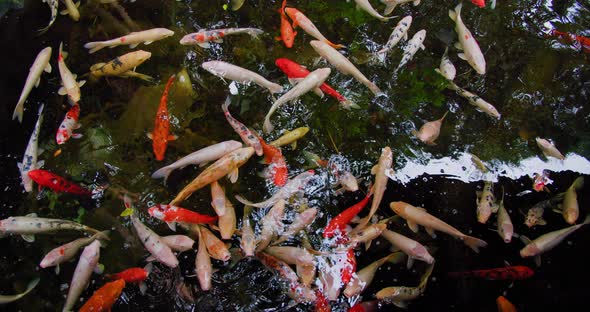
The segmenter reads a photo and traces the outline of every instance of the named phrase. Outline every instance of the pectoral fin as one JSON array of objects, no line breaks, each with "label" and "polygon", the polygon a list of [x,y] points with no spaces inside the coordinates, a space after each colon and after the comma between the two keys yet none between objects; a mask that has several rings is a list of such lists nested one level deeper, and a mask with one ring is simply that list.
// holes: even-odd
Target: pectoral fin
[{"label": "pectoral fin", "polygon": [[132,49],[137,47],[138,45],[138,43],[136,43],[129,45],[129,49],[130,47]]},{"label": "pectoral fin", "polygon": [[60,15],[68,15],[68,10],[67,9],[65,10],[60,11]]},{"label": "pectoral fin", "polygon": [[60,272],[60,265],[58,265],[60,264],[56,265],[55,269],[55,273],[57,276]]},{"label": "pectoral fin", "polygon": [[324,95],[323,90],[322,92],[319,88],[315,88],[313,91],[314,93],[322,98],[324,97]]},{"label": "pectoral fin", "polygon": [[216,43],[223,43],[223,39],[219,38],[221,39],[217,39],[213,41]]},{"label": "pectoral fin", "polygon": [[40,83],[41,79],[40,78],[40,76],[35,83],[35,87],[38,87]]},{"label": "pectoral fin", "polygon": [[143,43],[145,44],[143,45],[148,45],[152,43],[154,41],[147,41]]},{"label": "pectoral fin", "polygon": [[237,182],[238,177],[239,173],[238,169],[236,167],[235,169],[231,171],[228,175],[228,179],[229,178],[231,183],[233,183]]},{"label": "pectoral fin", "polygon": [[52,67],[49,62],[46,67],[44,69],[45,72],[50,73],[51,73],[52,69]]},{"label": "pectoral fin", "polygon": [[376,175],[378,169],[378,165],[374,165],[371,170],[371,174],[374,175]]},{"label": "pectoral fin", "polygon": [[178,136],[174,135],[169,135],[167,138],[168,141],[173,141],[178,139]]},{"label": "pectoral fin", "polygon": [[33,243],[35,240],[35,236],[32,234],[22,234],[21,236],[23,239],[24,240],[29,243]]},{"label": "pectoral fin", "polygon": [[425,50],[425,48],[424,44],[421,44],[420,47],[422,50]]},{"label": "pectoral fin", "polygon": [[434,229],[433,229],[429,227],[425,227],[426,232],[430,235],[433,239],[437,237],[436,236]]},{"label": "pectoral fin", "polygon": [[419,229],[418,225],[412,221],[408,220],[407,219],[407,224],[411,231],[414,231],[412,232],[417,233]]},{"label": "pectoral fin", "polygon": [[409,256],[408,255],[407,268],[408,270],[411,269],[414,263],[414,258]]},{"label": "pectoral fin", "polygon": [[146,134],[149,139],[152,140],[153,140],[153,134],[150,132]]},{"label": "pectoral fin", "polygon": [[38,161],[36,165],[36,169],[39,169],[43,167],[44,165],[44,160],[39,160],[41,161]]},{"label": "pectoral fin", "polygon": [[291,148],[291,149],[295,150],[297,146],[297,141],[294,141],[290,144]]},{"label": "pectoral fin", "polygon": [[209,49],[210,48],[210,44],[208,42],[204,42],[202,43],[198,43],[196,44],[202,48],[207,49]]},{"label": "pectoral fin", "polygon": [[537,266],[538,267],[542,266],[541,265],[541,259],[540,255],[538,255],[534,257],[535,261],[535,263]]},{"label": "pectoral fin", "polygon": [[78,82],[78,87],[82,87],[86,82],[86,80],[82,80]]},{"label": "pectoral fin", "polygon": [[467,61],[467,58],[464,53],[459,53],[458,56],[460,58]]},{"label": "pectoral fin", "polygon": [[74,139],[79,139],[83,137],[83,135],[78,133],[75,133],[70,136]]},{"label": "pectoral fin", "polygon": [[58,90],[58,94],[64,96],[62,95],[66,95],[67,93],[67,89],[66,91],[65,87],[60,87]]},{"label": "pectoral fin", "polygon": [[176,223],[174,222],[166,222],[167,226],[173,231],[176,232]]},{"label": "pectoral fin", "polygon": [[289,83],[294,86],[296,85],[304,79],[302,78],[288,78]]},{"label": "pectoral fin", "polygon": [[454,43],[454,46],[456,49],[463,50],[463,48],[462,44],[458,41]]}]

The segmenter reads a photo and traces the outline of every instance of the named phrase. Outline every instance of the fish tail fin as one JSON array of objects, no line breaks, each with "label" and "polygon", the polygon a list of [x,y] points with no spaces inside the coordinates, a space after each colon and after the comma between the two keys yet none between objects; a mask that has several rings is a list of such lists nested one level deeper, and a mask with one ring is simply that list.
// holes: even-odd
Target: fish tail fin
[{"label": "fish tail fin", "polygon": [[251,28],[246,31],[247,34],[255,38],[256,38],[260,35],[264,33],[264,31],[260,29],[255,28]]},{"label": "fish tail fin", "polygon": [[164,178],[164,182],[165,184],[170,174],[173,170],[173,168],[168,167],[164,167],[160,169],[159,169],[153,173],[151,177],[154,179]]},{"label": "fish tail fin", "polygon": [[109,230],[104,230],[106,231],[102,231],[96,234],[95,235],[97,239],[102,240],[110,241],[109,235],[111,231]]},{"label": "fish tail fin", "polygon": [[571,187],[576,191],[580,190],[584,185],[584,178],[585,177],[581,176],[577,178],[576,178],[574,182],[573,182]]},{"label": "fish tail fin", "polygon": [[453,10],[449,10],[448,14],[451,19],[456,22],[457,18],[457,13]]},{"label": "fish tail fin", "polygon": [[357,104],[347,99],[343,99],[345,100],[339,102],[342,108],[347,109],[360,109],[361,107]]},{"label": "fish tail fin", "polygon": [[447,115],[449,111],[446,111],[442,117],[443,118],[440,118],[441,123],[443,120],[444,122],[444,120]]},{"label": "fish tail fin", "polygon": [[381,0],[382,3],[386,5],[383,15],[389,15],[395,9],[398,4],[397,2],[393,1]]},{"label": "fish tail fin", "polygon": [[590,224],[590,214],[588,214],[582,223],[583,225]]},{"label": "fish tail fin", "polygon": [[340,49],[345,48],[345,46],[340,44],[336,44],[328,40],[326,40],[325,43],[326,43],[330,46],[335,49]]},{"label": "fish tail fin", "polygon": [[376,53],[376,57],[381,63],[385,62],[387,54],[387,52],[390,50],[386,48],[384,48],[382,49]]},{"label": "fish tail fin", "polygon": [[273,131],[274,127],[271,123],[270,120],[270,115],[267,115],[265,118],[264,122],[263,127],[264,132],[268,134],[269,133]]},{"label": "fish tail fin", "polygon": [[274,83],[268,87],[269,91],[274,94],[275,93],[279,93],[283,91],[283,89],[281,85]]},{"label": "fish tail fin", "polygon": [[24,107],[24,100],[20,100],[17,104],[15,108],[13,113],[12,120],[19,118],[18,119],[18,120],[21,124],[22,122]]},{"label": "fish tail fin", "polygon": [[223,113],[228,112],[228,108],[231,103],[231,100],[229,96],[228,96],[225,101],[221,106]]},{"label": "fish tail fin", "polygon": [[99,50],[100,50],[107,46],[102,42],[89,42],[84,45],[85,49],[86,48],[90,50],[88,51],[90,54],[94,53]]},{"label": "fish tail fin", "polygon": [[486,247],[487,245],[488,244],[484,241],[480,239],[471,236],[467,236],[467,235],[463,238],[463,242],[477,253],[479,253],[479,248],[482,247]]}]

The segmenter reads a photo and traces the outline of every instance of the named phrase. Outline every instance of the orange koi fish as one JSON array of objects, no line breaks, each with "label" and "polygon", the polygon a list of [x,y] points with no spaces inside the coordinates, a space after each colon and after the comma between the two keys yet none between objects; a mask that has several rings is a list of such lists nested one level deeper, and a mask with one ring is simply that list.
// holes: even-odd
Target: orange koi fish
[{"label": "orange koi fish", "polygon": [[517,310],[515,306],[503,296],[499,296],[496,300],[497,305],[498,307],[498,311],[501,312],[516,312]]},{"label": "orange koi fish", "polygon": [[130,268],[115,274],[110,274],[104,275],[108,278],[112,280],[123,280],[124,282],[131,283],[142,282],[148,278],[149,273],[146,269],[134,267],[135,268]]},{"label": "orange koi fish", "polygon": [[169,134],[169,129],[170,125],[169,116],[167,108],[167,102],[169,90],[172,84],[175,79],[175,75],[172,75],[169,79],[163,92],[157,112],[155,120],[154,132],[148,133],[147,137],[153,141],[153,150],[157,160],[162,161],[164,157],[167,146],[168,141],[172,141],[177,139],[177,136]]},{"label": "orange koi fish", "polygon": [[287,15],[294,21],[292,25],[294,29],[299,26],[307,33],[318,40],[322,41],[329,45],[335,49],[340,49],[346,46],[339,44],[335,44],[330,41],[326,38],[323,35],[317,28],[311,20],[307,17],[300,11],[294,8],[289,8],[284,9]]},{"label": "orange koi fish", "polygon": [[291,48],[293,45],[295,37],[297,33],[290,24],[286,14],[285,15],[286,0],[284,0],[280,9],[278,10],[281,15],[281,24],[280,28],[281,36],[275,39],[283,42],[287,48]]},{"label": "orange koi fish", "polygon": [[112,305],[116,302],[125,286],[125,279],[119,279],[108,283],[101,287],[100,289],[96,290],[90,299],[81,307],[80,312],[91,312],[110,311]]},{"label": "orange koi fish", "polygon": [[568,44],[574,44],[575,47],[585,53],[590,53],[590,38],[585,37],[572,34],[565,32],[561,32],[553,29],[549,35],[556,37],[564,42]]}]

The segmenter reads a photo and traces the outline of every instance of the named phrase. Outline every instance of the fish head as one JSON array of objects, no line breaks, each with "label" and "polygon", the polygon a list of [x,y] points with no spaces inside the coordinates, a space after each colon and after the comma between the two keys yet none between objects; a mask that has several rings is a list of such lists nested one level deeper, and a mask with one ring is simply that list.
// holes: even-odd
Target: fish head
[{"label": "fish head", "polygon": [[36,169],[28,172],[28,176],[34,181],[39,184],[43,181],[46,180],[49,176],[49,174],[45,171],[41,169]]},{"label": "fish head", "polygon": [[520,252],[521,257],[529,257],[538,255],[540,252],[539,248],[537,246],[533,241],[532,243],[530,243],[520,250],[519,254]]},{"label": "fish head", "polygon": [[426,248],[420,244],[417,244],[412,250],[413,254],[412,257],[425,262],[429,264],[431,264],[434,262],[434,258],[430,255]]},{"label": "fish head", "polygon": [[484,202],[484,203],[478,206],[477,213],[477,219],[479,223],[485,224],[488,220],[491,215],[492,212],[491,207]]},{"label": "fish head", "polygon": [[174,31],[164,28],[159,29],[159,32],[158,32],[161,38],[166,38],[171,36],[174,35]]},{"label": "fish head", "polygon": [[193,38],[194,34],[189,34],[187,35],[186,35],[182,38],[181,39],[179,43],[182,45],[190,45],[196,42],[197,41]]},{"label": "fish head", "polygon": [[410,25],[412,23],[413,17],[409,15],[407,16],[402,19],[401,19],[399,23],[403,25]]},{"label": "fish head", "polygon": [[296,65],[299,66],[298,64],[286,58],[279,58],[275,60],[275,65],[288,76],[290,76],[293,71],[293,69]]},{"label": "fish head", "polygon": [[201,67],[209,72],[214,75],[219,76],[223,76],[224,72],[220,67],[222,63],[218,61],[209,61],[201,64]]},{"label": "fish head", "polygon": [[166,216],[164,216],[165,209],[164,211],[161,207],[161,205],[155,205],[157,206],[150,207],[148,210],[149,215],[153,217],[161,220],[162,219]]},{"label": "fish head", "polygon": [[323,55],[327,48],[330,48],[329,45],[321,41],[317,40],[312,40],[311,39],[310,44],[312,47],[318,54]]},{"label": "fish head", "polygon": [[475,69],[478,74],[482,75],[486,73],[486,64],[485,60],[482,55],[481,57],[479,57],[469,58],[468,63]]},{"label": "fish head", "polygon": [[64,125],[61,125],[56,134],[56,141],[58,145],[64,144],[71,136],[71,131],[67,129],[68,128]]},{"label": "fish head", "polygon": [[235,161],[239,163],[242,163],[248,160],[254,153],[254,148],[249,146],[248,147],[244,147],[237,150],[233,152]]},{"label": "fish head", "polygon": [[391,202],[390,204],[390,208],[397,214],[400,215],[404,215],[405,213],[405,209],[407,205],[406,203],[399,201],[395,202]]},{"label": "fish head", "polygon": [[547,140],[539,137],[536,137],[535,139],[537,144],[541,149],[545,149],[550,148],[554,145],[553,144]]},{"label": "fish head", "polygon": [[290,18],[294,21],[296,20],[296,15],[298,14],[302,14],[299,10],[295,8],[287,7],[284,11],[289,17]]},{"label": "fish head", "polygon": [[344,171],[339,177],[340,182],[343,187],[348,191],[354,192],[358,190],[358,183],[356,178],[348,171]]},{"label": "fish head", "polygon": [[534,209],[530,209],[527,213],[526,217],[525,218],[525,225],[529,227],[529,228],[538,224],[539,224],[540,216],[536,213],[535,213]]},{"label": "fish head", "polygon": [[579,216],[579,210],[577,209],[564,209],[563,211],[563,215],[566,222],[571,225],[575,224],[575,223]]},{"label": "fish head", "polygon": [[137,61],[142,63],[151,58],[152,53],[147,51],[141,50],[137,51],[135,53],[137,60]]},{"label": "fish head", "polygon": [[508,223],[504,223],[500,225],[499,230],[500,235],[503,239],[505,243],[510,243],[513,235],[513,225]]},{"label": "fish head", "polygon": [[59,250],[61,250],[62,254],[61,255],[63,255],[63,246],[57,250],[53,250],[46,255],[42,260],[39,265],[41,268],[45,268],[53,266],[57,265],[56,261],[60,255],[60,254]]}]

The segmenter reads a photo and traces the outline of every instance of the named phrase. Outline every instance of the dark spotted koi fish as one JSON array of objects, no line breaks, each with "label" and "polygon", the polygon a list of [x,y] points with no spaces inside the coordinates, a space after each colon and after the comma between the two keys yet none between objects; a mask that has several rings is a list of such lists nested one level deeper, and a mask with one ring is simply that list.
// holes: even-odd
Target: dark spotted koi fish
[{"label": "dark spotted koi fish", "polygon": [[534,271],[530,268],[526,266],[505,266],[507,267],[488,269],[467,271],[461,272],[449,272],[447,276],[455,278],[466,277],[473,277],[486,279],[491,280],[521,280],[529,278],[534,275]]},{"label": "dark spotted koi fish", "polygon": [[69,181],[62,177],[43,169],[36,169],[28,172],[29,177],[36,183],[41,187],[45,187],[49,188],[58,193],[69,193],[79,195],[91,196],[92,192],[74,183]]},{"label": "dark spotted koi fish", "polygon": [[221,107],[228,122],[232,127],[239,135],[244,143],[254,148],[255,151],[258,156],[262,156],[264,152],[262,146],[260,142],[254,134],[242,123],[232,117],[228,110],[229,105],[231,101],[228,95],[225,102]]},{"label": "dark spotted koi fish", "polygon": [[175,75],[172,75],[169,79],[166,85],[163,93],[160,102],[156,115],[155,122],[154,131],[147,135],[152,141],[153,151],[158,161],[163,161],[166,150],[168,141],[172,141],[177,139],[177,136],[169,134],[170,122],[167,107],[168,96],[170,88],[175,79]]}]

